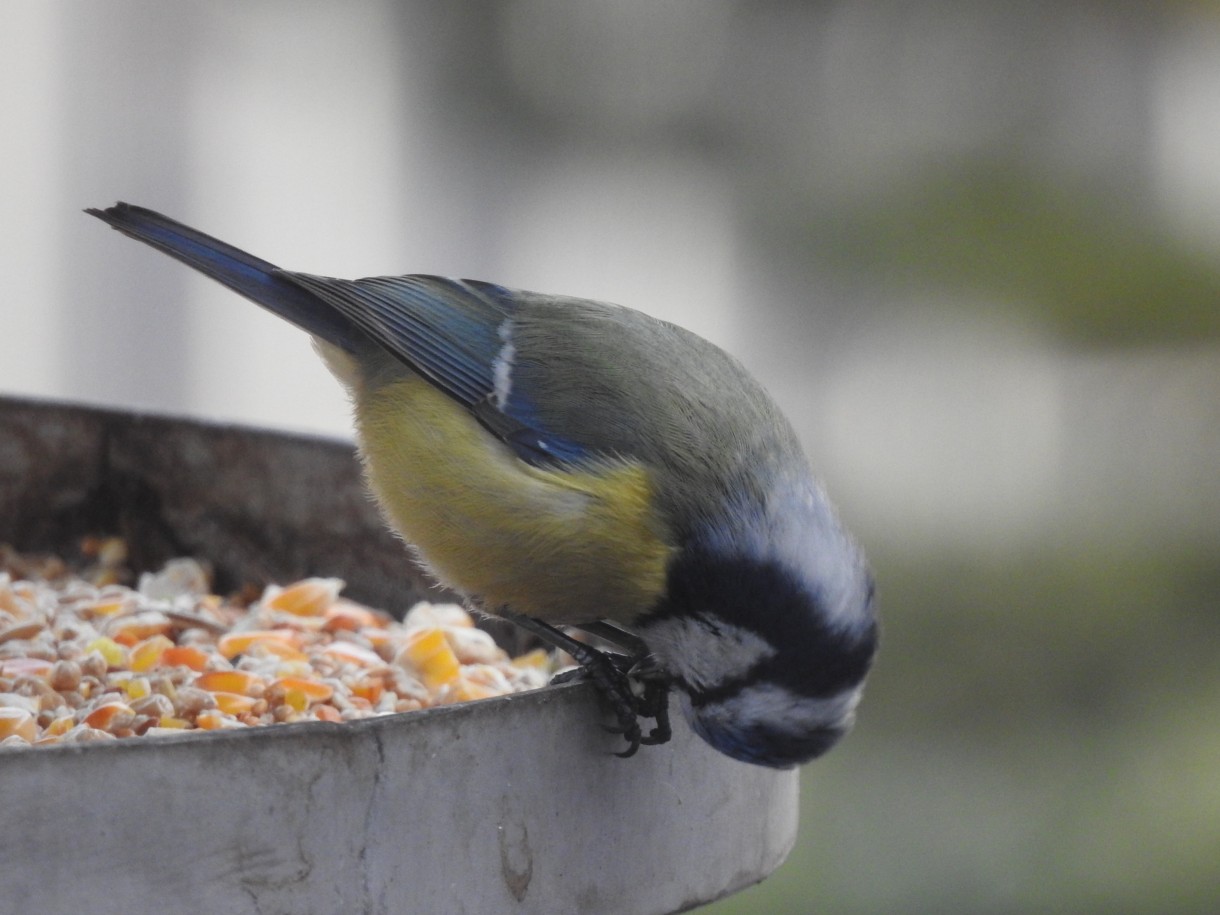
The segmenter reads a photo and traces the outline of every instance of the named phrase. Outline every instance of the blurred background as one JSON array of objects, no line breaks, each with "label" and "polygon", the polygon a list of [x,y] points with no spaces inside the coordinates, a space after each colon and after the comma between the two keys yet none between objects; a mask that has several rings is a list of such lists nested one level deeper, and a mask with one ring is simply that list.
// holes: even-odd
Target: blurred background
[{"label": "blurred background", "polygon": [[764,884],[706,910],[727,913],[1220,912],[1220,3],[1202,2],[660,0],[463,2],[5,2],[0,8],[2,395],[50,397],[349,436],[346,403],[297,330],[79,212],[122,199],[156,208],[290,268],[344,277],[428,271],[619,302],[686,325],[739,355],[780,399],[875,567],[885,622],[883,651],[854,735],[804,772],[801,842],[786,865]]}]

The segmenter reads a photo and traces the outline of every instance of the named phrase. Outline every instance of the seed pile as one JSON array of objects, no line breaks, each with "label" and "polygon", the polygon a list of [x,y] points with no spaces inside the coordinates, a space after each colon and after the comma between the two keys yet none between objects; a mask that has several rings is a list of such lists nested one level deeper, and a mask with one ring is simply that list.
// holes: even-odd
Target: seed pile
[{"label": "seed pile", "polygon": [[252,602],[212,595],[206,570],[194,559],[175,559],[158,573],[142,575],[135,588],[116,583],[127,552],[121,540],[102,540],[86,545],[97,561],[86,574],[74,574],[56,557],[22,555],[0,544],[0,747],[24,747],[308,721],[336,722],[414,710],[542,687],[548,682],[552,661],[541,649],[511,660],[459,605],[418,603],[399,624],[387,614],[341,597],[342,580],[312,577],[284,587],[270,586]]}]

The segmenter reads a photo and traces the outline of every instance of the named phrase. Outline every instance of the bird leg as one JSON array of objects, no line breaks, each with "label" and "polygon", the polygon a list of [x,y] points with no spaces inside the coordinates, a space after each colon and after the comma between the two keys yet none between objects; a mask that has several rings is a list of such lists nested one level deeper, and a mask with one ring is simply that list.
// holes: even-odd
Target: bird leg
[{"label": "bird leg", "polygon": [[628,656],[641,659],[648,655],[648,648],[639,636],[612,623],[605,621],[594,621],[572,627],[583,631],[604,641],[623,649]]},{"label": "bird leg", "polygon": [[[633,756],[641,744],[662,744],[671,737],[668,715],[669,680],[659,669],[625,655],[603,652],[574,638],[556,627],[537,619],[518,614],[506,608],[499,608],[496,613],[572,656],[582,669],[569,675],[561,674],[551,682],[567,682],[581,676],[590,678],[618,719],[619,727],[610,731],[623,734],[628,743],[627,749],[615,755],[625,758]],[[657,724],[647,736],[643,735],[638,721],[639,717],[654,718]],[[630,683],[630,677],[638,676],[644,687],[643,696],[637,696]]]}]

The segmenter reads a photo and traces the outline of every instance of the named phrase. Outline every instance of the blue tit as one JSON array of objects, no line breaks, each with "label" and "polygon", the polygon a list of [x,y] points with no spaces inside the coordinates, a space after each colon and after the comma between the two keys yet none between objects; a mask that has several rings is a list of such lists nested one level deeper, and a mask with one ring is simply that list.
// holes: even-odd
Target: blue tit
[{"label": "blue tit", "polygon": [[[613,304],[509,289],[485,282],[416,275],[345,280],[287,271],[149,210],[122,203],[89,213],[211,277],[311,334],[322,359],[350,394],[366,479],[388,520],[435,578],[489,613],[507,617],[572,649],[610,698],[631,747],[668,737],[665,687],[673,685],[690,726],[712,747],[738,760],[783,769],[823,754],[849,730],[878,641],[872,579],[862,555],[813,475],[792,427],[763,389],[733,357],[686,329]],[[640,678],[656,689],[630,690],[623,667],[560,633],[558,626],[583,627],[636,649]],[[657,727],[642,737],[636,716],[656,718]]]}]

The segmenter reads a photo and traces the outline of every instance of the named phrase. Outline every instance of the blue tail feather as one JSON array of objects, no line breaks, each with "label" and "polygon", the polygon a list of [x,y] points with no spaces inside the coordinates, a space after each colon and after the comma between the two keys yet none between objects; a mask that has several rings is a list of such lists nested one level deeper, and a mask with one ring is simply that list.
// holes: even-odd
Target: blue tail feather
[{"label": "blue tail feather", "polygon": [[353,353],[367,343],[367,337],[345,317],[317,296],[285,278],[278,267],[219,240],[145,208],[123,203],[104,209],[88,209],[84,211],[103,220],[116,229],[181,261],[310,333]]}]

